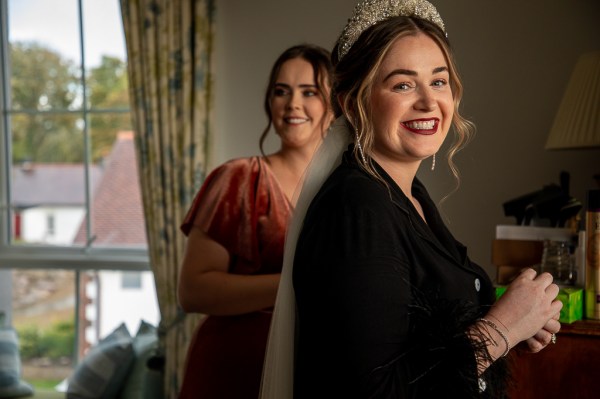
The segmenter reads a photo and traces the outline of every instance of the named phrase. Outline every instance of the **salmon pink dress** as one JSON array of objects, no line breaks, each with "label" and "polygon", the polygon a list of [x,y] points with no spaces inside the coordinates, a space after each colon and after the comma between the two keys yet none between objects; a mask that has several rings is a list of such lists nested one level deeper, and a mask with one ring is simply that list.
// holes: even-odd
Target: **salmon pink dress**
[{"label": "salmon pink dress", "polygon": [[[207,177],[182,224],[181,229],[187,235],[193,227],[200,228],[229,251],[230,258],[229,273],[251,275],[281,273],[285,233],[292,211],[292,206],[265,160],[259,156],[232,160],[220,166]],[[179,399],[238,399],[254,399],[258,397],[267,338],[273,309],[265,309],[260,311],[234,316],[209,316],[203,320],[197,329],[188,351],[184,378]]]}]

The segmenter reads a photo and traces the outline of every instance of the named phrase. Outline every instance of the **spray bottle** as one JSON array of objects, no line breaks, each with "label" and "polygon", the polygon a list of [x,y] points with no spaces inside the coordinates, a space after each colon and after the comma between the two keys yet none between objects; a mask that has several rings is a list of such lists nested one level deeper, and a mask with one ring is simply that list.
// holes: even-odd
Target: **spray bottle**
[{"label": "spray bottle", "polygon": [[585,317],[589,319],[596,319],[600,320],[600,190],[590,190],[588,193],[588,202],[586,214],[586,234],[587,238],[586,253],[585,301]]}]

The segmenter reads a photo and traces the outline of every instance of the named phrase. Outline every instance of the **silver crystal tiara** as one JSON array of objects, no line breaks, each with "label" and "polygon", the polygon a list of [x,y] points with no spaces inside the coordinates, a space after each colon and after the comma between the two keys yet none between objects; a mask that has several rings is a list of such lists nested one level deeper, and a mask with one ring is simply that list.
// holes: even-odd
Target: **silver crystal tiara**
[{"label": "silver crystal tiara", "polygon": [[412,16],[426,20],[435,24],[445,33],[444,23],[436,9],[432,4],[424,0],[366,0],[356,5],[353,14],[346,25],[339,40],[338,53],[338,59],[342,59],[356,41],[362,32],[377,23],[396,16]]}]

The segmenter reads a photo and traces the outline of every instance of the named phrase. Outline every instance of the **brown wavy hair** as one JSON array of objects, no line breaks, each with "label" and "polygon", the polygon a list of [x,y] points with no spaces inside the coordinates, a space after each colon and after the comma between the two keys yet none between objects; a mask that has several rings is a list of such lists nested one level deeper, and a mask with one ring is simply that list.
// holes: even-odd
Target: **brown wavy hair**
[{"label": "brown wavy hair", "polygon": [[[297,58],[301,58],[311,64],[314,74],[314,80],[317,86],[317,90],[326,108],[326,113],[331,111],[331,105],[329,99],[329,91],[332,80],[333,70],[329,51],[319,46],[311,44],[301,44],[289,48],[280,55],[275,62],[271,70],[266,90],[264,102],[264,109],[267,116],[268,122],[260,137],[259,143],[261,154],[265,155],[263,147],[264,142],[272,125],[271,101],[274,93],[274,89],[276,81],[282,66],[286,61]],[[327,122],[324,117],[321,122],[323,125]],[[323,131],[325,131],[326,126],[323,126]]]}]

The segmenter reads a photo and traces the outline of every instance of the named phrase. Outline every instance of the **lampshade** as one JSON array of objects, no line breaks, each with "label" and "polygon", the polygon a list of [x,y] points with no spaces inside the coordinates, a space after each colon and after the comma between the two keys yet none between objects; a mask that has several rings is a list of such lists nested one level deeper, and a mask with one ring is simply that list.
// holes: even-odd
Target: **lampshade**
[{"label": "lampshade", "polygon": [[546,149],[570,149],[600,147],[600,51],[594,51],[580,56],[574,69],[556,115],[545,146]]}]

